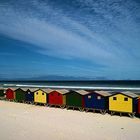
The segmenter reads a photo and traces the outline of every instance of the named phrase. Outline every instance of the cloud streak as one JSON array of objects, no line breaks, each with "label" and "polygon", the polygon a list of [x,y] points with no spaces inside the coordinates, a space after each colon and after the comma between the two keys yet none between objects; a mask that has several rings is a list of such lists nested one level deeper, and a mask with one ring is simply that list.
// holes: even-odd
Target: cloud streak
[{"label": "cloud streak", "polygon": [[[113,69],[116,65],[120,68],[129,69],[137,68],[140,69],[138,59],[140,59],[140,46],[139,48],[140,40],[140,23],[138,20],[140,17],[140,4],[131,0],[127,0],[124,4],[123,0],[106,0],[99,1],[87,0],[82,0],[72,1],[71,5],[62,1],[62,3],[57,5],[56,1],[52,1],[46,0],[45,2],[40,0],[24,1],[20,0],[20,6],[18,2],[12,5],[7,1],[0,4],[0,34],[8,36],[11,38],[15,39],[34,45],[34,49],[33,50],[45,55],[47,55],[58,58],[75,60],[77,59],[89,61],[94,64],[97,63],[104,66]],[[67,12],[65,8],[68,8]]]}]

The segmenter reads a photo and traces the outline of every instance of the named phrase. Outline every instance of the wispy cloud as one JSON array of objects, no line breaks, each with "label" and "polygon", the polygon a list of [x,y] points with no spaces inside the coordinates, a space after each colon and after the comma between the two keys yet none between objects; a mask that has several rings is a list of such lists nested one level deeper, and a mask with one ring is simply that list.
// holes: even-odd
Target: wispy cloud
[{"label": "wispy cloud", "polygon": [[6,52],[4,53],[5,52],[0,52],[0,56],[14,56],[18,54]]},{"label": "wispy cloud", "polygon": [[114,0],[110,1],[110,0],[95,1],[91,0],[78,0],[74,2],[74,5],[78,6],[80,9],[71,10],[70,6],[67,5],[63,7],[68,7],[68,12],[62,7],[48,0],[44,2],[37,0],[33,0],[29,2],[20,0],[21,4],[17,3],[11,6],[8,2],[1,3],[0,10],[0,33],[15,39],[29,43],[34,45],[34,51],[43,54],[65,59],[78,59],[90,61],[93,63],[98,62],[99,64],[107,66],[108,68],[112,68],[116,66],[116,65],[120,68],[140,67],[138,60],[140,57],[140,50],[139,46],[140,42],[139,38],[140,36],[140,23],[137,21],[140,17],[140,4],[135,2],[131,0],[127,0],[125,3],[121,0],[120,1]]}]

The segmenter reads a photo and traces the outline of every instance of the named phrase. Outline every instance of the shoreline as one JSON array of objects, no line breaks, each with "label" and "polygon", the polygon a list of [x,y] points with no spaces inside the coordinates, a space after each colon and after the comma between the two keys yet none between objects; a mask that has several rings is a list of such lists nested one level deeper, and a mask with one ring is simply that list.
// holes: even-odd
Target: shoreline
[{"label": "shoreline", "polygon": [[58,85],[60,86],[56,85],[55,86],[53,85],[54,86],[50,85],[40,85],[24,84],[3,84],[2,87],[5,88],[11,87],[24,88],[47,88],[62,89],[76,89],[91,90],[98,90],[113,91],[132,91],[136,92],[140,94],[140,87],[119,87],[113,86],[115,87],[111,86],[93,86],[95,87],[89,86],[66,86]]}]

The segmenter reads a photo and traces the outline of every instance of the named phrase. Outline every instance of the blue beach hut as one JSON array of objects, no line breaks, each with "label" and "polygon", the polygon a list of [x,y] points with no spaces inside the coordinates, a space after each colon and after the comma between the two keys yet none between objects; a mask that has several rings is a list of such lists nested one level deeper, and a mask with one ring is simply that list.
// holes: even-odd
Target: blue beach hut
[{"label": "blue beach hut", "polygon": [[109,93],[105,91],[90,91],[88,95],[87,93],[84,97],[84,104],[86,111],[91,110],[96,111],[94,110],[98,110],[103,114],[105,114],[108,109],[108,96],[110,96],[110,93]]},{"label": "blue beach hut", "polygon": [[[25,101],[28,103],[33,103],[34,101],[34,91],[38,90],[34,88],[29,88],[31,89],[27,89],[25,95]],[[25,89],[24,88],[24,90],[25,90]]]}]

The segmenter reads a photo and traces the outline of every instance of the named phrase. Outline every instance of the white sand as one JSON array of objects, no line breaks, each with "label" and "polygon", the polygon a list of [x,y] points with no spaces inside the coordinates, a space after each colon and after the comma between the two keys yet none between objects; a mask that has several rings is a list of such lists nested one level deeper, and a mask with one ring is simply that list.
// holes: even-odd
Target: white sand
[{"label": "white sand", "polygon": [[4,101],[0,101],[0,140],[140,140],[140,119],[138,118],[130,119],[132,118],[127,117],[111,116],[107,114],[103,115],[96,113],[88,113],[70,110],[56,108],[52,108],[40,106],[29,105]]}]

